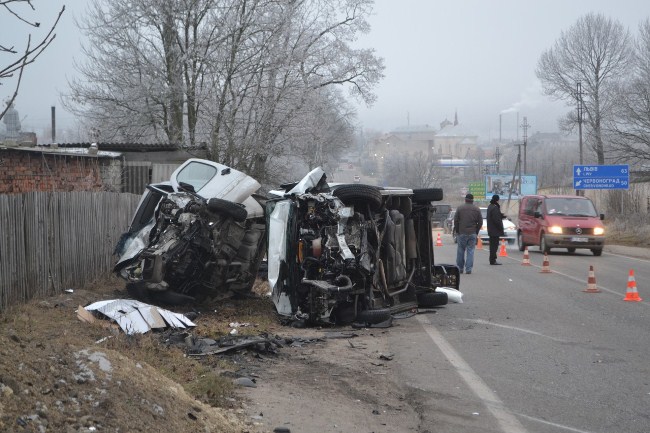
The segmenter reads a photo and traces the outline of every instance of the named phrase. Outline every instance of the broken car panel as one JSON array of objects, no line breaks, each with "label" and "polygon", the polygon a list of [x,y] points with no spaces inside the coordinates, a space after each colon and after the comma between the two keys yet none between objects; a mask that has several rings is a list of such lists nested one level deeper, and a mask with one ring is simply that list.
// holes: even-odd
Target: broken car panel
[{"label": "broken car panel", "polygon": [[379,323],[390,319],[392,314],[420,307],[431,307],[447,303],[447,294],[434,289],[439,286],[450,286],[458,288],[459,274],[455,265],[434,265],[431,219],[431,202],[442,200],[442,189],[381,188],[360,184],[328,184],[323,169],[315,168],[299,182],[273,193],[279,197],[267,201],[268,253],[268,277],[272,292],[272,298],[279,315],[313,324]]},{"label": "broken car panel", "polygon": [[148,185],[139,203],[128,231],[122,237],[116,248],[118,260],[113,270],[128,282],[127,288],[135,296],[173,304],[183,302],[218,297],[234,293],[249,292],[254,282],[259,264],[265,249],[264,199],[255,194],[261,185],[250,176],[219,163],[200,159],[190,159],[175,170],[168,182]]}]

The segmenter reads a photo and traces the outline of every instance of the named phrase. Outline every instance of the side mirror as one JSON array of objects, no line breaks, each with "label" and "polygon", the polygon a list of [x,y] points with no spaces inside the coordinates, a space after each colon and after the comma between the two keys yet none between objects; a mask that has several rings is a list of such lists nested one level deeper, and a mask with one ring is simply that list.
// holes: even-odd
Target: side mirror
[{"label": "side mirror", "polygon": [[538,211],[535,211],[534,213],[534,217],[537,218],[542,218],[542,214]]},{"label": "side mirror", "polygon": [[600,216],[600,220],[604,220],[605,216],[605,215],[601,213]]},{"label": "side mirror", "polygon": [[186,191],[192,193],[196,193],[194,186],[188,183],[184,182],[179,182],[179,186],[181,190]]}]

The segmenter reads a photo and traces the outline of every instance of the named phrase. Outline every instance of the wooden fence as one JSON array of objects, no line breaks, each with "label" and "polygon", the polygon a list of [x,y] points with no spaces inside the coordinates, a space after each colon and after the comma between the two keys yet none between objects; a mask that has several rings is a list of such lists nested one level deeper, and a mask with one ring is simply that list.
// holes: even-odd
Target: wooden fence
[{"label": "wooden fence", "polygon": [[141,195],[103,192],[34,192],[14,195],[0,195],[0,312],[10,305],[24,302],[31,298],[49,296],[69,288],[78,289],[89,283],[109,275],[115,262],[113,250],[121,234],[126,231]]}]

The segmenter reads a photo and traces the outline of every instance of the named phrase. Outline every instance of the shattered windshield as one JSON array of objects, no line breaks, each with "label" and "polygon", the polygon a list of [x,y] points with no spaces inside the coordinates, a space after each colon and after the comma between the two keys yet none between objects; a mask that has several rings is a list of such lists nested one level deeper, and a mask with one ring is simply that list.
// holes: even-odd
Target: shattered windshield
[{"label": "shattered windshield", "polygon": [[570,198],[554,198],[546,200],[547,213],[550,214],[572,216],[596,217],[597,213],[591,201],[590,200],[577,198],[576,199]]},{"label": "shattered windshield", "polygon": [[210,165],[198,162],[193,162],[189,164],[178,173],[176,177],[178,182],[183,182],[192,185],[197,192],[207,184],[217,173],[217,168]]}]

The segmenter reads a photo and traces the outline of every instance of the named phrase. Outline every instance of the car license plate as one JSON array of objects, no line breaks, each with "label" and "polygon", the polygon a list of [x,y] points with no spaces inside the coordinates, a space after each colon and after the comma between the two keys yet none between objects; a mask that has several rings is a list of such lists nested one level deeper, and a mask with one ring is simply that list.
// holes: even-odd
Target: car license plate
[{"label": "car license plate", "polygon": [[584,237],[572,237],[571,240],[573,242],[588,242],[588,238]]}]

